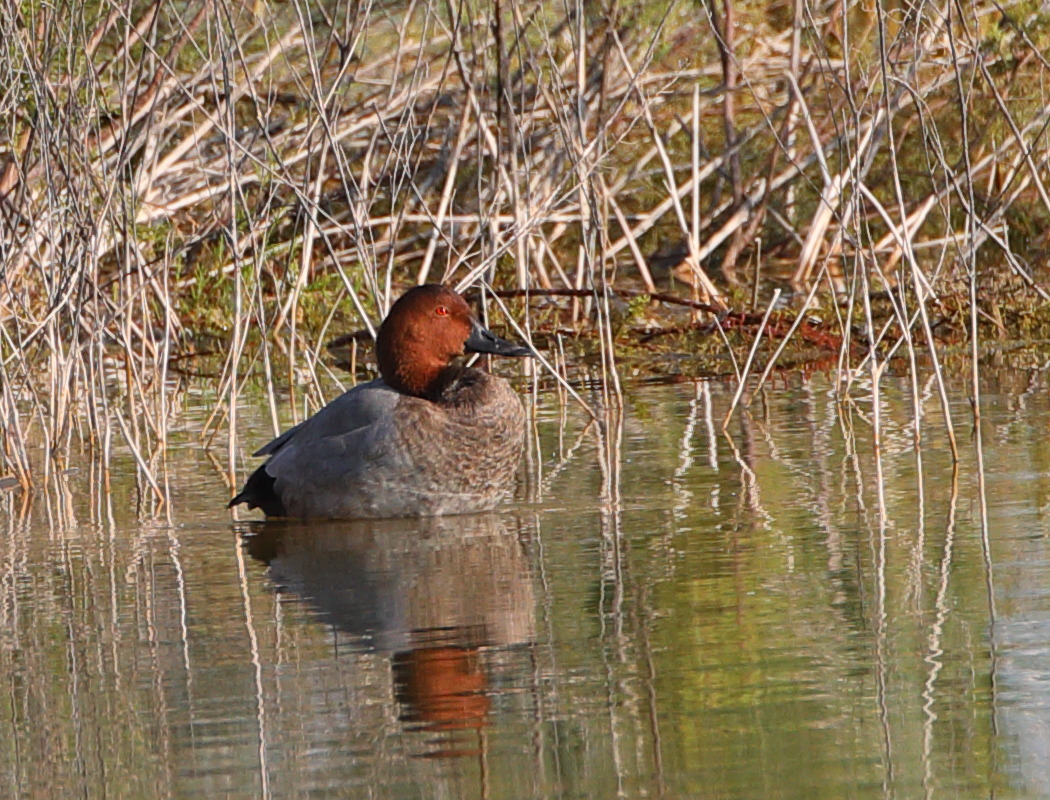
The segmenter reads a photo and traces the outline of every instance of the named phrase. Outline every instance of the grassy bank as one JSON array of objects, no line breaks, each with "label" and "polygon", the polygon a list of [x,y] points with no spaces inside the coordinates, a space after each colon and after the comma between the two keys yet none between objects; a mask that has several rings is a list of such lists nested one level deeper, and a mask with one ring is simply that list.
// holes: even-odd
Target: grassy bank
[{"label": "grassy bank", "polygon": [[114,444],[131,448],[151,486],[165,435],[167,386],[180,375],[206,374],[223,400],[206,434],[228,430],[227,475],[235,483],[237,402],[244,381],[260,376],[276,408],[275,385],[299,383],[315,406],[330,364],[322,343],[347,330],[370,327],[401,288],[426,279],[480,287],[494,316],[506,301],[514,318],[554,346],[577,335],[608,377],[625,357],[659,370],[662,358],[683,351],[709,356],[701,368],[732,376],[810,359],[841,372],[844,394],[859,374],[877,381],[888,358],[902,358],[905,369],[941,380],[941,350],[972,365],[971,391],[976,401],[982,340],[1047,339],[1045,268],[1050,222],[1046,84],[1050,17],[1039,2],[925,4],[811,2],[530,3],[172,2],[8,3],[0,20],[0,228],[0,371],[4,472],[28,486],[38,472],[82,442],[106,455]]}]

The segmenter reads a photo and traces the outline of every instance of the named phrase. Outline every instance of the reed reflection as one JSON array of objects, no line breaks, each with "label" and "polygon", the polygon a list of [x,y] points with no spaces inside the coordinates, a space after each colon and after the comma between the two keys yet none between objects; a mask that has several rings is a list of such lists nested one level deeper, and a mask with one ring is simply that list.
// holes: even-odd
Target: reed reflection
[{"label": "reed reflection", "polygon": [[370,650],[388,656],[393,689],[405,730],[430,733],[422,755],[448,757],[480,754],[481,740],[465,741],[461,733],[489,726],[496,695],[524,687],[531,668],[531,645],[535,637],[533,584],[527,555],[519,535],[493,514],[413,520],[258,524],[244,537],[249,555],[265,563],[276,591],[303,599],[334,633],[337,650]]}]

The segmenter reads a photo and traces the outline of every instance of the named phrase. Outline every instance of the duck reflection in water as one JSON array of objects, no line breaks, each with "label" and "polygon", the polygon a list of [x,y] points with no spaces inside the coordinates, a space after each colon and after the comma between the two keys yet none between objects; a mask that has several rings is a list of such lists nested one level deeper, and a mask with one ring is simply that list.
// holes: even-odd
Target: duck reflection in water
[{"label": "duck reflection in water", "polygon": [[337,631],[349,634],[354,649],[366,648],[389,655],[393,688],[406,729],[442,734],[441,740],[427,743],[438,747],[422,754],[435,758],[479,754],[481,745],[455,739],[455,732],[483,729],[489,722],[495,680],[501,688],[523,686],[531,663],[530,647],[535,635],[533,584],[527,556],[518,534],[509,530],[498,517],[489,514],[425,519],[310,523],[272,522],[251,527],[244,540],[250,555],[267,564],[275,589],[304,599],[320,619]]}]

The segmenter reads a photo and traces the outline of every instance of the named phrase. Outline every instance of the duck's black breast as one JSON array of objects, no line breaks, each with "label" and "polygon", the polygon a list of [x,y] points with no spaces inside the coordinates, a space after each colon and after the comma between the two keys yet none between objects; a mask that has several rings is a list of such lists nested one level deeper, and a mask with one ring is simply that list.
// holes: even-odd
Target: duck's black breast
[{"label": "duck's black breast", "polygon": [[443,372],[431,396],[432,401],[441,406],[449,409],[471,407],[475,408],[499,403],[503,396],[500,385],[506,385],[506,381],[483,371],[474,368],[453,366]]}]

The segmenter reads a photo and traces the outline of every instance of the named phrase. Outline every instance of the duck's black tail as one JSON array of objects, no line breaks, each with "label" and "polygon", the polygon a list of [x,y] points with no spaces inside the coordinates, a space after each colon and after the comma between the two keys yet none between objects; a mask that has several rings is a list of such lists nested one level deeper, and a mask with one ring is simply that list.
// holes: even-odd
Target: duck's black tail
[{"label": "duck's black tail", "polygon": [[263,464],[255,470],[246,482],[243,490],[230,501],[227,507],[231,508],[241,503],[247,503],[249,509],[260,508],[269,517],[282,517],[287,516],[283,503],[274,488],[275,480],[266,470],[267,465]]}]

